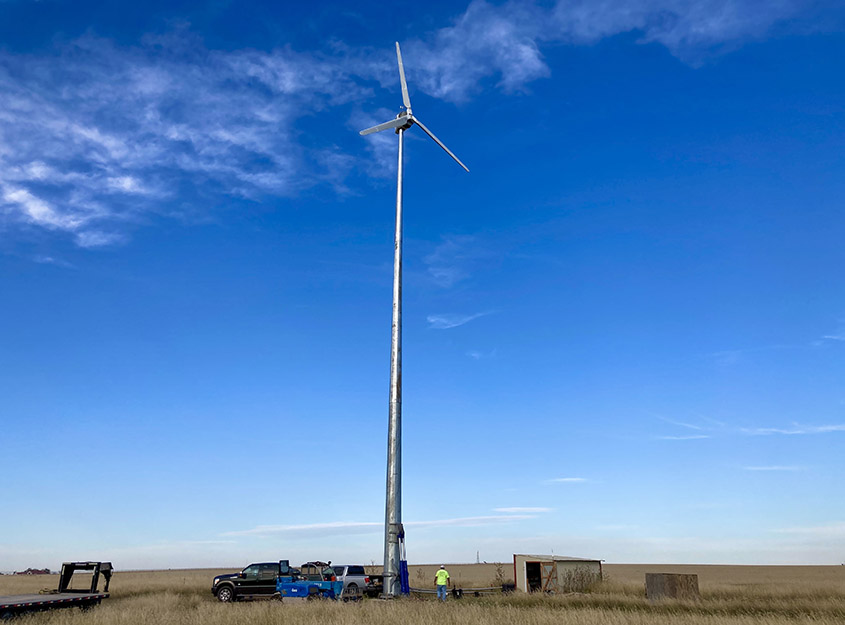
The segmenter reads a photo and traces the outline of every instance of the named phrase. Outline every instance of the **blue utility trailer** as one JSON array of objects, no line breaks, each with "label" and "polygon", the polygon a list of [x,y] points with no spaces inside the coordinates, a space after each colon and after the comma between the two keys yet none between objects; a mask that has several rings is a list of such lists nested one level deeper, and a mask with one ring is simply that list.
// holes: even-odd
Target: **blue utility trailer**
[{"label": "blue utility trailer", "polygon": [[343,595],[343,581],[338,581],[334,571],[328,563],[315,561],[303,564],[297,574],[293,570],[290,574],[277,576],[275,599],[280,600],[285,598],[328,599],[336,600]]}]

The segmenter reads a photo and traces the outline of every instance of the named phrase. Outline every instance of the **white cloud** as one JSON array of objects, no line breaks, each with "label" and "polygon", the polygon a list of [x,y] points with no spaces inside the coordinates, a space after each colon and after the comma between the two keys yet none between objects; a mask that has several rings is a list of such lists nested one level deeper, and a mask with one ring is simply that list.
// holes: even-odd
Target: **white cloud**
[{"label": "white cloud", "polygon": [[52,229],[75,230],[84,224],[86,220],[85,216],[64,214],[55,209],[48,203],[27,190],[19,187],[14,187],[4,184],[0,181],[1,199],[9,207],[16,208],[24,220],[30,223]]},{"label": "white cloud", "polygon": [[498,350],[494,349],[488,352],[484,352],[477,350],[471,350],[465,353],[467,354],[465,355],[475,360],[480,360],[490,358],[495,358]]},{"label": "white cloud", "polygon": [[450,329],[464,325],[476,319],[489,314],[489,312],[483,312],[468,315],[454,314],[427,315],[427,320],[431,329]]},{"label": "white cloud", "polygon": [[658,417],[663,421],[689,429],[702,432],[697,434],[659,435],[652,437],[657,440],[675,440],[679,441],[705,439],[712,438],[716,436],[757,436],[780,435],[807,435],[845,432],[845,424],[840,423],[819,425],[809,425],[794,423],[787,426],[775,427],[735,427],[710,419],[706,419],[713,426],[701,426],[689,423]]},{"label": "white cloud", "polygon": [[776,533],[802,535],[810,537],[845,538],[845,522],[836,522],[827,525],[815,526],[782,528],[773,530]]},{"label": "white cloud", "polygon": [[495,515],[471,517],[458,518],[430,521],[413,521],[404,523],[404,525],[411,527],[425,528],[451,526],[460,527],[474,527],[493,524],[510,523],[517,521],[529,520],[536,517],[530,514],[509,514],[507,515]]},{"label": "white cloud", "polygon": [[721,366],[733,366],[742,362],[748,357],[754,355],[761,355],[767,352],[790,350],[804,350],[813,345],[801,344],[773,344],[756,347],[729,350],[725,350],[708,354],[714,361],[717,364]]},{"label": "white cloud", "polygon": [[[138,46],[121,46],[96,36],[85,36],[43,55],[0,52],[0,218],[69,235],[85,247],[125,241],[128,224],[143,223],[146,215],[208,211],[234,197],[292,196],[315,185],[328,184],[338,192],[347,192],[343,180],[356,161],[333,145],[301,140],[298,125],[303,118],[332,111],[341,105],[360,104],[372,95],[373,79],[399,96],[392,47],[376,50],[334,43],[328,52],[297,52],[288,47],[271,50],[211,50],[185,28],[163,36],[146,36]],[[492,84],[507,93],[523,90],[533,81],[552,75],[542,55],[542,46],[562,44],[584,45],[621,33],[638,32],[641,43],[658,42],[680,58],[695,64],[706,56],[764,36],[775,26],[802,14],[807,6],[798,0],[772,0],[763,9],[750,0],[561,0],[548,7],[524,0],[494,4],[475,0],[451,24],[405,43],[406,67],[411,88],[448,101],[466,101]],[[468,253],[473,238],[450,237],[426,259],[429,274],[439,286],[449,287],[469,277],[476,257]],[[367,140],[374,157],[369,174],[395,171],[395,142],[385,133]],[[350,122],[358,130],[364,114],[354,113]],[[830,340],[843,340],[839,333],[825,336]],[[167,204],[178,195],[179,207]],[[814,23],[825,21],[819,12]],[[371,111],[375,121],[385,120]]]},{"label": "white cloud", "polygon": [[[392,179],[395,177],[398,165],[398,148],[396,136],[393,132],[386,131],[367,135],[362,138],[372,158],[365,166],[368,175],[372,177]],[[352,114],[347,125],[350,131],[358,133],[362,130],[395,118],[396,112],[385,108],[380,108],[365,112],[357,110]]]},{"label": "white cloud", "polygon": [[839,328],[833,333],[822,336],[823,340],[840,342],[845,340],[845,324],[841,323],[840,324]]},{"label": "white cloud", "polygon": [[465,235],[446,235],[430,254],[426,255],[423,259],[429,275],[437,285],[446,288],[453,286],[469,277],[474,266],[487,255],[481,248],[475,236]]},{"label": "white cloud", "polygon": [[498,5],[476,0],[450,26],[439,29],[427,38],[405,44],[409,82],[432,96],[458,102],[466,101],[483,89],[487,78],[495,80],[497,86],[506,92],[522,91],[531,81],[550,76],[550,71],[543,58],[541,46],[551,44],[589,45],[607,37],[630,32],[638,34],[640,44],[656,42],[666,47],[672,55],[696,66],[709,56],[733,49],[748,41],[764,37],[771,28],[802,13],[807,6],[799,0],[774,0],[761,10],[759,4],[749,0],[559,0],[549,9],[528,1],[513,1]]},{"label": "white cloud", "polygon": [[118,233],[112,233],[95,230],[87,230],[76,234],[75,239],[78,246],[85,248],[89,248],[100,247],[119,244],[125,242],[125,236]]},{"label": "white cloud", "polygon": [[663,417],[657,417],[665,422],[685,428],[690,429],[696,430],[700,431],[706,428],[703,426],[680,421],[675,420]]},{"label": "white cloud", "polygon": [[329,522],[323,523],[284,525],[260,525],[252,529],[224,532],[223,536],[243,536],[256,535],[261,536],[283,534],[310,534],[322,532],[327,534],[342,533],[369,533],[378,531],[384,527],[383,523],[373,522]]},{"label": "white cloud", "polygon": [[583,483],[589,481],[585,478],[579,477],[562,477],[558,478],[553,478],[547,481],[547,483]]},{"label": "white cloud", "polygon": [[732,48],[744,42],[764,36],[775,23],[792,18],[803,11],[807,5],[797,0],[777,0],[766,4],[764,11],[759,4],[750,0],[561,0],[555,6],[549,28],[552,32],[545,36],[578,43],[591,43],[608,36],[631,31],[641,34],[641,43],[657,42],[663,45],[674,55],[688,62],[697,63],[709,54]]},{"label": "white cloud", "polygon": [[842,550],[845,545],[845,524],[823,528],[791,528],[809,531],[802,533],[763,534],[752,538],[733,538],[716,533],[684,536],[667,536],[628,531],[618,535],[603,533],[594,536],[571,534],[551,530],[540,536],[525,535],[518,537],[491,537],[481,544],[486,552],[505,558],[514,551],[513,544],[519,544],[519,551],[525,553],[549,553],[550,545],[556,553],[601,558],[609,562],[629,562],[663,564],[670,562],[677,564],[712,564],[799,565],[816,564],[825,565],[840,564]]},{"label": "white cloud", "polygon": [[[325,523],[287,525],[261,525],[251,529],[225,532],[222,536],[265,536],[288,535],[303,536],[318,535],[357,534],[377,533],[383,531],[384,526],[383,522],[329,522]],[[531,514],[503,514],[499,515],[476,516],[424,521],[410,521],[402,523],[407,527],[411,527],[421,529],[443,527],[472,527],[521,521],[536,518]]]},{"label": "white cloud", "polygon": [[0,211],[9,219],[72,235],[78,244],[86,248],[124,241],[127,224],[143,221],[143,214],[168,214],[167,200],[179,194],[179,209],[208,210],[225,202],[228,195],[255,199],[265,195],[293,195],[305,188],[326,182],[340,188],[338,180],[350,170],[349,157],[340,153],[334,145],[301,144],[295,128],[298,119],[369,94],[369,88],[357,86],[339,60],[282,49],[269,52],[208,50],[188,32],[180,31],[164,37],[150,37],[137,47],[121,47],[90,35],[65,45],[49,56],[22,56],[0,51],[0,174]]},{"label": "white cloud", "polygon": [[74,269],[75,267],[73,264],[67,261],[47,255],[36,255],[31,259],[35,262],[41,264],[50,264],[69,269]]},{"label": "white cloud", "polygon": [[800,435],[821,434],[839,432],[845,432],[845,424],[832,424],[816,426],[811,426],[796,424],[792,424],[792,426],[786,427],[768,427],[746,428],[740,428],[740,432],[747,435],[759,436],[764,435]]},{"label": "white cloud", "polygon": [[[495,265],[498,257],[501,253],[492,250],[481,238],[474,235],[463,235],[447,234],[442,236],[440,240],[429,253],[422,258],[429,278],[438,287],[448,289],[470,279],[475,272],[482,271],[489,272]],[[478,315],[491,314],[492,310]],[[445,323],[450,323],[450,319],[446,318]],[[442,315],[433,315],[434,318]]]},{"label": "white cloud", "polygon": [[539,41],[548,13],[527,2],[510,2],[497,7],[481,0],[476,0],[470,4],[464,13],[456,19],[453,25],[436,31],[428,40],[407,42],[406,51],[409,83],[418,86],[427,93],[435,97],[453,101],[465,101],[481,89],[485,78],[496,76],[498,86],[507,92],[520,90],[532,81],[550,74],[539,50]]}]

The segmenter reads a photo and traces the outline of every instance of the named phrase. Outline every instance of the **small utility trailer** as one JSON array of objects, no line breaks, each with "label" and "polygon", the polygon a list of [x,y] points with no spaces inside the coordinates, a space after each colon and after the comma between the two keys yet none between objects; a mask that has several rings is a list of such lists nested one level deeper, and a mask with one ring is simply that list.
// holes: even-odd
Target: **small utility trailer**
[{"label": "small utility trailer", "polygon": [[[276,578],[276,592],[271,599],[280,601],[284,598],[295,597],[309,599],[331,599],[336,600],[342,597],[345,602],[349,600],[350,596],[344,596],[344,581],[338,581],[335,572],[330,566],[330,562],[313,561],[305,563],[301,566],[298,573],[291,571],[286,575],[281,575]],[[357,592],[354,598],[358,599]]]},{"label": "small utility trailer", "polygon": [[[18,615],[32,612],[71,607],[89,608],[100,604],[102,600],[109,597],[108,589],[112,573],[112,566],[110,562],[67,562],[62,565],[58,588],[46,593],[5,596],[0,596],[0,620],[6,620]],[[73,574],[78,571],[92,571],[90,589],[80,590],[75,590],[70,587]],[[98,591],[99,578],[101,574],[106,581],[102,592]]]}]

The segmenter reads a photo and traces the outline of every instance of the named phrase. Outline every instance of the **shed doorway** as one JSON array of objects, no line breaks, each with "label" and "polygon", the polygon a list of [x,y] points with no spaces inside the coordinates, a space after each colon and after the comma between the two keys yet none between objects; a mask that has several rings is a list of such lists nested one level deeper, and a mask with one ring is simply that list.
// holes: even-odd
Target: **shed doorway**
[{"label": "shed doorway", "polygon": [[525,566],[526,568],[526,579],[528,590],[528,592],[534,592],[542,590],[541,562],[526,562]]},{"label": "shed doorway", "polygon": [[526,579],[528,592],[544,592],[551,593],[557,591],[557,570],[554,562],[538,562],[526,562]]}]

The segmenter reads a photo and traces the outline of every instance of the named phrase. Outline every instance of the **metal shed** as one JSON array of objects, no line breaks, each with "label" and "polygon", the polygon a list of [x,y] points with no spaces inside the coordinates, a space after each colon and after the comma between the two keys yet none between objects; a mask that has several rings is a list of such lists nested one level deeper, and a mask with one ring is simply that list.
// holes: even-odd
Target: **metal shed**
[{"label": "metal shed", "polygon": [[546,555],[514,554],[514,577],[516,589],[526,592],[574,592],[583,590],[602,579],[602,565],[600,560],[562,556]]}]

